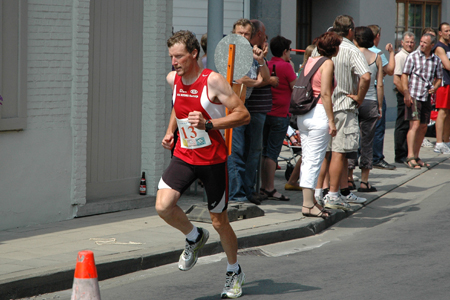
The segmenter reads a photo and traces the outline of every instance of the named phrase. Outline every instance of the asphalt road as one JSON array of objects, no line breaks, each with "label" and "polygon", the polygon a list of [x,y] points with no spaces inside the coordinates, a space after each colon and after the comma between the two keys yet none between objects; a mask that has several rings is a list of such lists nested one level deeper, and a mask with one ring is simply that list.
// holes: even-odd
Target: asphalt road
[{"label": "asphalt road", "polygon": [[[446,162],[393,191],[317,236],[250,249],[242,249],[239,260],[247,277],[243,299],[432,299],[449,299],[450,283],[450,224],[449,220],[450,206],[449,163]],[[102,299],[193,299],[200,300],[219,299],[224,282],[226,263],[224,254],[200,258],[197,266],[188,272],[180,272],[174,264],[135,273],[101,282],[100,287]],[[71,290],[26,299],[70,299]]]}]

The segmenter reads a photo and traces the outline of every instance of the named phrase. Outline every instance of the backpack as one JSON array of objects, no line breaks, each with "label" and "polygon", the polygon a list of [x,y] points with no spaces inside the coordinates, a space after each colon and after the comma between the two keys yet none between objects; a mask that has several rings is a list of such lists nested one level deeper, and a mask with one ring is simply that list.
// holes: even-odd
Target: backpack
[{"label": "backpack", "polygon": [[295,115],[301,115],[305,114],[314,108],[318,102],[320,98],[320,94],[316,97],[314,97],[311,83],[311,79],[316,72],[320,67],[328,58],[326,57],[322,57],[315,63],[314,67],[310,70],[306,76],[304,75],[305,67],[299,76],[296,80],[292,90],[289,112]]}]

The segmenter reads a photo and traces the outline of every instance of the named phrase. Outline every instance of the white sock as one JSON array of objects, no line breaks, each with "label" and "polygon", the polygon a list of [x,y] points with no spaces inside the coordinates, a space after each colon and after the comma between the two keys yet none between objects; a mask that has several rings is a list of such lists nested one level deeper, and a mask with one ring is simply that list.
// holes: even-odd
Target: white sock
[{"label": "white sock", "polygon": [[332,191],[328,192],[328,195],[330,195],[330,197],[339,197],[339,192],[330,192]]},{"label": "white sock", "polygon": [[322,198],[323,196],[323,189],[315,189],[315,197],[319,197]]},{"label": "white sock", "polygon": [[189,234],[186,235],[186,239],[192,242],[195,242],[197,239],[199,235],[199,232],[196,226],[194,225],[192,226],[194,226],[192,230]]},{"label": "white sock", "polygon": [[233,272],[237,274],[239,271],[239,264],[237,261],[236,263],[231,265],[228,261],[227,263],[227,272]]},{"label": "white sock", "polygon": [[436,146],[439,146],[443,144],[444,143],[436,143]]}]

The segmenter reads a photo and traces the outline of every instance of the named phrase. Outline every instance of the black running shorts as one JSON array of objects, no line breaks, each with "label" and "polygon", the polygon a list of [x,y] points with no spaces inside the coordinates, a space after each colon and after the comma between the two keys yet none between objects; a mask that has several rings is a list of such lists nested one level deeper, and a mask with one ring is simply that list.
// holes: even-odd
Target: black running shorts
[{"label": "black running shorts", "polygon": [[158,185],[158,189],[169,188],[177,191],[183,194],[196,179],[200,179],[203,183],[208,200],[208,208],[210,212],[216,213],[220,213],[227,209],[228,201],[228,173],[226,163],[223,163],[211,165],[191,165],[176,157],[173,157],[168,167],[164,172]]}]

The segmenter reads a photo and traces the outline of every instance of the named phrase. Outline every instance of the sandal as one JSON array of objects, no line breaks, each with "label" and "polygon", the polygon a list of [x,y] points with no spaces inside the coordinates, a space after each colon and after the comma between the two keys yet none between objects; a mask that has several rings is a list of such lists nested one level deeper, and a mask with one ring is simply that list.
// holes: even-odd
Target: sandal
[{"label": "sandal", "polygon": [[[418,157],[415,158],[415,159],[418,165],[422,167],[426,167],[426,168],[430,169],[431,165],[425,162],[424,162]],[[418,161],[422,161],[422,164],[420,162]]]},{"label": "sandal", "polygon": [[260,189],[262,193],[263,191],[264,193],[264,194],[268,196],[268,198],[272,200],[288,201],[291,199],[281,194],[281,196],[279,197],[275,197],[274,194],[278,191],[275,189],[271,191],[268,191],[264,189]]},{"label": "sandal", "polygon": [[[406,158],[406,163],[408,168],[413,169],[421,169],[421,166],[418,164],[417,163],[416,158],[412,157],[408,157],[410,158]],[[416,161],[416,163],[411,162],[412,160]]]},{"label": "sandal", "polygon": [[374,187],[370,185],[369,186],[369,182],[365,182],[361,181],[361,184],[365,184],[366,186],[366,188],[362,188],[360,184],[360,187],[358,188],[358,192],[374,192],[378,190]]},{"label": "sandal", "polygon": [[[332,212],[323,208],[320,210],[318,204],[316,201],[312,207],[301,206],[304,208],[308,209],[309,211],[309,213],[303,213],[302,211],[303,216],[308,217],[319,217],[325,219],[329,218],[330,217]],[[313,214],[311,213],[311,209],[315,208],[316,207],[321,211],[318,213],[320,214]]]},{"label": "sandal", "polygon": [[352,180],[348,180],[348,186],[349,190],[356,190],[356,186],[354,181]]}]

